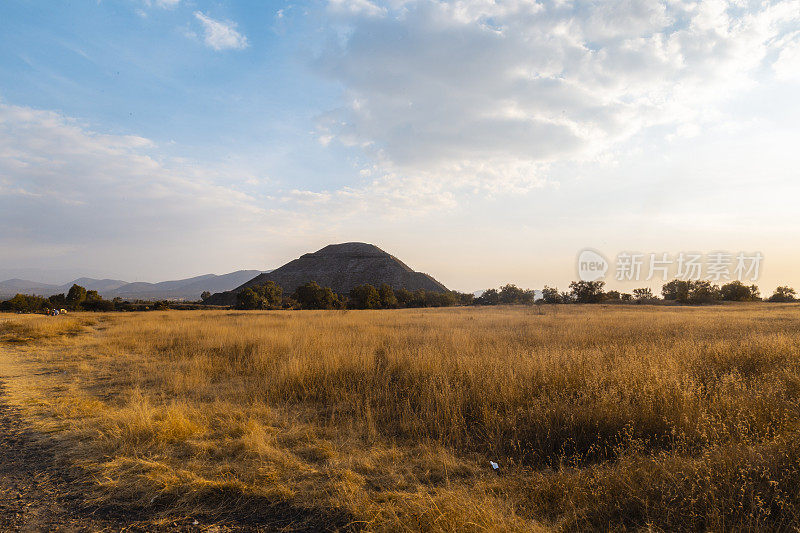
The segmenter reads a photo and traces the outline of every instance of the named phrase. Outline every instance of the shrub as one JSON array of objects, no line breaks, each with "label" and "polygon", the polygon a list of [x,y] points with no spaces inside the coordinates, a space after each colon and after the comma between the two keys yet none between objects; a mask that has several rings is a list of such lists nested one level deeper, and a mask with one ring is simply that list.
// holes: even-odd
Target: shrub
[{"label": "shrub", "polygon": [[557,288],[549,287],[546,284],[542,290],[542,300],[546,303],[550,304],[554,304],[563,303],[563,300]]},{"label": "shrub", "polygon": [[469,306],[474,304],[475,296],[471,293],[462,293],[457,291],[453,291],[453,295],[456,297],[457,305]]},{"label": "shrub", "polygon": [[780,286],[775,289],[774,293],[768,298],[768,302],[791,302],[796,300],[796,292],[793,288],[786,286]]},{"label": "shrub", "polygon": [[282,288],[272,281],[267,281],[265,284],[253,286],[245,289],[237,293],[237,303],[236,307],[239,309],[278,309],[282,306],[283,294]]},{"label": "shrub", "polygon": [[399,288],[394,293],[398,303],[398,307],[408,307],[410,302],[413,300],[413,294],[408,290],[404,288]]},{"label": "shrub", "polygon": [[607,292],[606,291],[604,299],[606,300],[613,301],[620,301],[621,299],[621,295],[620,291],[612,290]]},{"label": "shrub", "polygon": [[655,298],[650,288],[638,288],[633,290],[633,296],[636,300],[640,302],[649,301],[655,299]]},{"label": "shrub", "polygon": [[498,305],[500,302],[500,296],[497,290],[492,288],[484,291],[479,297],[475,299],[475,303],[479,305]]},{"label": "shrub", "polygon": [[348,303],[348,307],[355,309],[376,309],[381,307],[381,299],[379,291],[373,286],[369,284],[357,286],[350,290]]},{"label": "shrub", "polygon": [[298,287],[292,296],[298,303],[302,309],[340,309],[344,307],[344,304],[340,297],[329,287],[322,287],[317,283],[312,281],[304,284]]},{"label": "shrub", "polygon": [[737,280],[723,285],[720,289],[721,299],[728,301],[751,301],[760,300],[760,291],[756,285],[748,286]]},{"label": "shrub", "polygon": [[569,286],[572,300],[578,303],[598,303],[604,300],[603,288],[606,283],[602,281],[580,281],[576,282],[571,282]]},{"label": "shrub", "polygon": [[398,306],[398,300],[396,297],[392,287],[390,285],[383,283],[378,290],[379,294],[381,307],[386,308],[394,308]]},{"label": "shrub", "polygon": [[686,304],[697,304],[710,303],[722,299],[722,294],[719,287],[706,280],[679,280],[675,279],[667,283],[662,286],[662,295],[665,300],[674,301]]},{"label": "shrub", "polygon": [[66,299],[67,305],[69,309],[75,310],[79,309],[81,304],[85,301],[87,296],[87,292],[85,288],[74,283],[68,292]]},{"label": "shrub", "polygon": [[81,305],[82,309],[89,311],[99,311],[106,312],[115,310],[115,306],[114,302],[100,298],[96,299],[87,300]]},{"label": "shrub", "polygon": [[18,294],[9,300],[3,302],[2,310],[26,313],[31,313],[42,312],[50,308],[50,302],[46,299],[41,297],[21,294]]}]

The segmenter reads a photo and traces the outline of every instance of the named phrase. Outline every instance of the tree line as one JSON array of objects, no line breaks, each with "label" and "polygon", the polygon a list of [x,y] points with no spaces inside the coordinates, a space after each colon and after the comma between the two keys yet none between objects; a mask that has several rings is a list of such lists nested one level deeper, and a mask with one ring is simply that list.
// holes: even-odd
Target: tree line
[{"label": "tree line", "polygon": [[[604,281],[581,281],[571,282],[568,291],[560,292],[555,288],[544,286],[540,302],[553,304],[564,303],[634,302],[639,303],[672,302],[684,304],[706,304],[724,301],[762,301],[759,288],[755,285],[747,285],[737,280],[719,286],[707,280],[680,280],[676,279],[663,284],[661,291],[661,298],[654,294],[650,288],[638,288],[629,293],[621,293],[615,290],[605,291]],[[778,286],[770,297],[762,300],[770,302],[792,302],[797,300],[796,290],[787,286]]]},{"label": "tree line", "polygon": [[75,283],[66,294],[61,293],[47,297],[34,295],[18,294],[8,300],[0,301],[0,311],[27,313],[44,313],[49,314],[63,311],[132,311],[155,310],[175,308],[186,309],[197,309],[203,306],[195,304],[179,304],[167,301],[130,301],[117,297],[112,300],[105,299],[95,290],[89,290]]},{"label": "tree line", "polygon": [[74,284],[67,293],[53,295],[47,298],[34,295],[17,294],[12,298],[0,303],[0,310],[22,312],[48,312],[64,310],[75,311],[79,310],[96,311],[109,311],[114,310],[114,302],[103,299],[96,290],[88,290],[80,285]]},{"label": "tree line", "polygon": [[[273,282],[246,288],[237,294],[236,309],[382,309],[471,306],[589,303],[654,303],[661,302],[693,305],[727,301],[761,301],[759,287],[735,281],[719,286],[705,280],[676,280],[663,284],[660,297],[654,294],[650,288],[636,288],[630,294],[606,289],[603,281],[572,281],[565,292],[546,285],[542,290],[541,297],[537,299],[533,290],[520,288],[513,284],[485,290],[480,296],[456,291],[441,292],[420,290],[395,289],[386,283],[376,287],[366,284],[355,287],[346,295],[338,294],[329,287],[324,287],[315,282],[308,282],[298,287],[290,294],[285,294],[282,288]],[[116,298],[109,300],[103,299],[97,292],[74,284],[67,293],[46,297],[19,294],[8,300],[0,302],[0,311],[31,313],[49,313],[60,310],[79,311],[131,311],[174,308],[193,309],[202,308],[202,302],[187,305],[170,302],[131,302]],[[762,300],[770,302],[797,302],[796,290],[787,286],[778,286],[770,297]],[[210,293],[204,293],[202,299],[207,299]]]},{"label": "tree line", "polygon": [[368,284],[356,286],[346,295],[336,293],[329,287],[323,287],[312,281],[298,287],[289,295],[285,295],[281,287],[273,282],[269,281],[264,284],[246,288],[238,293],[236,307],[240,309],[386,309],[401,308],[446,307],[472,304],[473,295],[455,291],[443,292],[420,290],[412,291],[402,288],[396,290],[388,284],[383,284],[378,287]]}]

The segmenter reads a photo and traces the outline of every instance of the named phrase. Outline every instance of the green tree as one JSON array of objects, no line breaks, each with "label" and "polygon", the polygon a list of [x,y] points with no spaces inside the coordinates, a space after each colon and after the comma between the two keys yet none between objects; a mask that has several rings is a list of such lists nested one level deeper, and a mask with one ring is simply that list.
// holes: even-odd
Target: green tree
[{"label": "green tree", "polygon": [[237,294],[237,302],[236,307],[239,309],[261,310],[268,309],[278,309],[282,306],[283,295],[282,288],[272,281],[267,281],[265,284],[257,285],[244,289]]},{"label": "green tree", "polygon": [[391,286],[385,283],[378,288],[379,294],[381,307],[387,309],[392,308],[396,308],[398,305],[398,300]]},{"label": "green tree", "polygon": [[788,286],[780,286],[775,289],[774,293],[768,298],[768,302],[791,302],[796,300],[796,291],[792,288]]},{"label": "green tree", "polygon": [[633,296],[637,301],[641,302],[653,300],[654,296],[650,288],[637,288],[633,290]]},{"label": "green tree", "polygon": [[756,285],[747,286],[738,280],[736,280],[721,286],[720,291],[722,299],[728,301],[752,301],[760,299],[760,291]]},{"label": "green tree", "polygon": [[689,303],[696,304],[711,303],[721,299],[721,295],[719,287],[706,280],[690,281],[689,299]]},{"label": "green tree", "polygon": [[550,287],[545,285],[542,291],[542,300],[546,303],[550,304],[554,304],[563,303],[561,296],[557,288]]},{"label": "green tree", "polygon": [[452,292],[423,291],[423,307],[450,307],[456,305],[457,301],[456,295]]},{"label": "green tree", "polygon": [[413,292],[413,297],[409,307],[416,307],[414,308],[426,307],[430,306],[427,293],[424,289],[418,289]]},{"label": "green tree", "polygon": [[201,301],[205,301],[209,299],[211,297],[211,293],[208,291],[203,291],[201,294],[200,299],[201,297]]},{"label": "green tree", "polygon": [[256,286],[257,288],[257,292],[264,300],[268,309],[278,309],[281,307],[283,298],[283,289],[273,281],[267,281],[265,284]]},{"label": "green tree", "polygon": [[86,296],[85,301],[97,301],[102,300],[102,298],[98,292],[99,291],[93,290],[89,290],[86,292]]},{"label": "green tree", "polygon": [[476,303],[483,305],[496,305],[500,304],[500,297],[499,292],[495,289],[491,288],[484,291],[481,296],[476,299]]},{"label": "green tree", "polygon": [[455,297],[458,305],[467,306],[473,305],[475,299],[474,294],[470,293],[463,293],[456,291],[452,291]]},{"label": "green tree", "polygon": [[238,292],[236,295],[237,302],[235,307],[238,309],[248,310],[261,309],[262,304],[262,300],[259,296],[253,289],[248,287]]},{"label": "green tree", "polygon": [[52,307],[60,309],[67,307],[67,300],[65,294],[61,293],[62,294],[58,294],[52,295],[48,298],[49,302],[54,306]]},{"label": "green tree", "polygon": [[302,309],[340,309],[344,307],[341,298],[328,287],[321,287],[318,283],[312,281],[304,284],[298,287],[292,297],[300,305]]},{"label": "green tree", "polygon": [[[87,300],[82,303],[81,306],[84,310],[91,311],[104,312],[113,311],[115,308],[114,302],[100,298],[87,298]],[[93,290],[88,292],[94,292]]]},{"label": "green tree", "polygon": [[31,313],[42,312],[50,309],[51,306],[49,301],[41,297],[21,294],[17,294],[12,298],[4,302],[2,308],[6,310],[23,313]]},{"label": "green tree", "polygon": [[680,280],[674,279],[662,286],[662,293],[664,300],[673,301],[685,304],[696,304],[711,303],[721,299],[722,297],[719,287],[706,280]]},{"label": "green tree", "polygon": [[687,303],[689,298],[690,281],[674,279],[666,283],[662,287],[662,296],[664,300],[675,301],[682,303]]},{"label": "green tree", "polygon": [[605,293],[605,300],[612,301],[620,301],[621,299],[621,295],[620,291],[612,290]]},{"label": "green tree", "polygon": [[500,288],[498,295],[500,303],[505,304],[509,304],[522,303],[525,294],[524,290],[513,284],[508,284]]},{"label": "green tree", "polygon": [[569,287],[572,299],[578,303],[598,303],[604,300],[603,288],[606,282],[597,280],[599,281],[583,281],[571,282]]},{"label": "green tree", "polygon": [[348,307],[355,309],[376,309],[381,307],[381,299],[379,291],[373,286],[369,284],[365,284],[351,288],[349,295]]},{"label": "green tree", "polygon": [[398,302],[398,306],[403,308],[410,307],[414,299],[414,294],[410,291],[404,288],[401,288],[394,292]]},{"label": "green tree", "polygon": [[87,292],[85,288],[76,284],[72,284],[74,285],[69,289],[66,299],[67,304],[70,309],[74,310],[79,309],[80,305],[85,301],[87,296]]}]

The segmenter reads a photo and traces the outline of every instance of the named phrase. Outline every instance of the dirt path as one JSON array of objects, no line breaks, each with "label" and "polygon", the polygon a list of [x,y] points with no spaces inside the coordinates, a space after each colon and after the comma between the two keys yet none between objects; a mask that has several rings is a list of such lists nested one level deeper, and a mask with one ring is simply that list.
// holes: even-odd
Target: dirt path
[{"label": "dirt path", "polygon": [[17,409],[4,402],[5,389],[0,380],[0,530],[28,532],[49,531],[98,531],[115,529],[112,523],[94,518],[86,512],[80,512],[81,503],[69,495],[72,491],[63,490],[64,485],[71,482],[57,467],[53,446],[26,425]]},{"label": "dirt path", "polygon": [[148,518],[147,511],[130,516],[113,509],[99,509],[90,505],[81,496],[88,483],[60,462],[57,445],[51,440],[32,429],[25,421],[19,410],[5,401],[5,387],[0,378],[0,532],[127,532],[132,533],[171,532],[192,532],[225,533],[259,531],[318,531],[332,529],[319,523],[297,527],[294,523],[297,518],[297,510],[284,508],[283,516],[270,516],[269,508],[265,506],[266,515],[243,521],[235,520],[227,525],[199,522],[191,519],[183,519],[169,523],[156,522]]}]

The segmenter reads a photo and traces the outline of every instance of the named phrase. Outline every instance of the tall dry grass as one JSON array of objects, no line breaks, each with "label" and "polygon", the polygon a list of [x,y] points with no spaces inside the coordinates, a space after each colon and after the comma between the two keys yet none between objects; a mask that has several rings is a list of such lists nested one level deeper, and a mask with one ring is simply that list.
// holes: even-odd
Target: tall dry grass
[{"label": "tall dry grass", "polygon": [[[800,307],[751,304],[697,308],[626,306],[557,306],[543,309],[516,308],[325,312],[172,312],[120,315],[70,317],[76,324],[53,331],[56,318],[0,321],[0,331],[22,338],[1,348],[18,366],[59,370],[16,389],[41,418],[74,446],[72,459],[97,477],[97,503],[131,509],[156,506],[158,516],[187,515],[277,527],[391,530],[661,529],[666,530],[794,529],[800,528],[800,417]],[[489,469],[489,459],[501,464],[499,476]],[[28,337],[12,332],[28,327]]]}]

